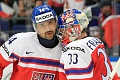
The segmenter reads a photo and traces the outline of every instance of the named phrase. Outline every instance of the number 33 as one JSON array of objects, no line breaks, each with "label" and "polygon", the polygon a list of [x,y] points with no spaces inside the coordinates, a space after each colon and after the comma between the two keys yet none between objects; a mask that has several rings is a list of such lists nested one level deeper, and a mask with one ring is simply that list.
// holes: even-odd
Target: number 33
[{"label": "number 33", "polygon": [[70,60],[69,64],[77,64],[78,62],[78,54],[74,53],[74,54],[69,53],[68,56],[70,56]]}]

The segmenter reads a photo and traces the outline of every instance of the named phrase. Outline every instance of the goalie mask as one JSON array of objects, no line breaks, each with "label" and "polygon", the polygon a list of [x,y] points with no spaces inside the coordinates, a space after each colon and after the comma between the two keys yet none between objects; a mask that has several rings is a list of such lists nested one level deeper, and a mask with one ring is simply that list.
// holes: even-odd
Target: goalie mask
[{"label": "goalie mask", "polygon": [[70,10],[68,10],[64,12],[59,16],[58,17],[58,23],[59,27],[58,25],[58,31],[57,35],[60,40],[61,40],[64,45],[66,45],[70,42],[75,40],[78,36],[80,36],[83,29],[86,28],[87,28],[87,27],[89,23],[88,19],[85,14],[84,12],[74,9]]}]

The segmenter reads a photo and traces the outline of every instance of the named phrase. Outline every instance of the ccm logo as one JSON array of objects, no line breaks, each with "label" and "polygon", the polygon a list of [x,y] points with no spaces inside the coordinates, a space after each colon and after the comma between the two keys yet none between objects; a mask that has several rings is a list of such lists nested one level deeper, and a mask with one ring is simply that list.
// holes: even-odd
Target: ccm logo
[{"label": "ccm logo", "polygon": [[50,19],[54,18],[53,14],[51,13],[53,12],[49,12],[38,16],[36,16],[35,15],[36,23],[44,21]]},{"label": "ccm logo", "polygon": [[5,44],[3,44],[2,47],[8,55],[9,57],[9,53],[10,53],[7,48]]}]

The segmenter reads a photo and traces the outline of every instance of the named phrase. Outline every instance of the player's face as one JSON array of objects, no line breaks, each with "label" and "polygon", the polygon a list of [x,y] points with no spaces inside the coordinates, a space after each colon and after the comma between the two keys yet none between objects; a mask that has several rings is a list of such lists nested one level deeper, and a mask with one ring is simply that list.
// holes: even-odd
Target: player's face
[{"label": "player's face", "polygon": [[43,22],[37,24],[37,28],[36,29],[38,33],[42,38],[50,40],[53,39],[54,35],[55,35],[57,23],[56,23],[55,19],[50,19],[50,20]]}]

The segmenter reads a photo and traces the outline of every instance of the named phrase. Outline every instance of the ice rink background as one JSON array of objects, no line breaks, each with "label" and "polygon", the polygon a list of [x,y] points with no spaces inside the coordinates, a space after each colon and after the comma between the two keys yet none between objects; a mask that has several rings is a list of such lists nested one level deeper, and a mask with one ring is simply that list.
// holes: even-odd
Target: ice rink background
[{"label": "ice rink background", "polygon": [[[9,66],[5,68],[3,75],[2,80],[11,80],[9,78],[12,71],[12,64],[9,65]],[[109,58],[111,62],[113,67],[114,67],[119,57],[109,57]],[[119,67],[117,70],[118,75],[120,76],[120,64]]]}]

